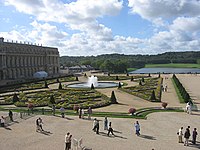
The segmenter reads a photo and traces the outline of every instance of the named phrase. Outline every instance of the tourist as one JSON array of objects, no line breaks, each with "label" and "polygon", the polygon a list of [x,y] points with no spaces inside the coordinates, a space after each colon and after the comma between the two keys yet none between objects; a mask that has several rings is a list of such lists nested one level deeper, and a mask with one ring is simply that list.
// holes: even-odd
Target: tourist
[{"label": "tourist", "polygon": [[186,127],[186,130],[184,134],[185,142],[184,141],[184,146],[189,146],[189,140],[190,134],[189,125],[187,129]]},{"label": "tourist", "polygon": [[65,136],[65,150],[69,150],[70,148],[70,133],[68,132]]},{"label": "tourist", "polygon": [[41,118],[39,116],[38,120],[39,122],[39,126],[42,132],[43,131],[44,131],[42,126],[43,122]]},{"label": "tourist", "polygon": [[82,111],[81,114],[81,118],[84,119],[84,109],[80,110]]},{"label": "tourist", "polygon": [[105,117],[104,122],[104,130],[108,130],[108,121],[107,117]]},{"label": "tourist", "polygon": [[196,144],[196,139],[197,135],[198,135],[196,130],[198,129],[194,128],[192,136],[192,143],[195,144]]},{"label": "tourist", "polygon": [[55,104],[53,104],[52,107],[52,113],[54,117],[55,115]]},{"label": "tourist", "polygon": [[91,120],[91,118],[92,110],[90,106],[88,109],[88,119]]},{"label": "tourist", "polygon": [[182,137],[183,135],[183,127],[181,127],[178,132],[178,141],[179,143],[183,143]]},{"label": "tourist", "polygon": [[165,88],[165,92],[167,92],[167,85],[165,83],[165,87],[163,88]]},{"label": "tourist", "polygon": [[60,109],[62,119],[63,118],[65,117],[65,112],[64,114],[65,110],[62,106]]},{"label": "tourist", "polygon": [[96,129],[97,119],[95,118],[94,117],[93,126],[93,130],[95,133]]},{"label": "tourist", "polygon": [[40,127],[39,120],[37,117],[36,122],[36,132],[40,131]]},{"label": "tourist", "polygon": [[99,121],[97,119],[96,128],[96,134],[99,134]]},{"label": "tourist", "polygon": [[1,118],[1,127],[5,127],[5,119],[2,115]]},{"label": "tourist", "polygon": [[9,112],[10,121],[13,122],[13,113],[10,109]]},{"label": "tourist", "polygon": [[140,134],[140,126],[138,121],[137,120],[135,124],[134,122],[135,132],[136,130],[136,135],[139,136]]},{"label": "tourist", "polygon": [[70,135],[69,140],[69,149],[71,149],[71,147],[72,135]]},{"label": "tourist", "polygon": [[80,120],[81,119],[82,113],[82,109],[80,107],[78,111],[79,115]]},{"label": "tourist", "polygon": [[111,121],[109,124],[109,127],[107,135],[109,136],[110,132],[113,136],[114,135],[113,130],[111,126]]},{"label": "tourist", "polygon": [[189,101],[186,105],[186,112],[189,114],[191,114],[191,107],[192,107],[190,102]]}]

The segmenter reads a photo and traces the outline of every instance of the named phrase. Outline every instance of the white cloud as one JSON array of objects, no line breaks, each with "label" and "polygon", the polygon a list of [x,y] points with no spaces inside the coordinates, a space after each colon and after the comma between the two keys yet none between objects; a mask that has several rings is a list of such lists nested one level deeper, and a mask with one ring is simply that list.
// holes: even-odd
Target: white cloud
[{"label": "white cloud", "polygon": [[[200,2],[195,0],[170,0],[130,0],[128,5],[131,9],[133,13],[139,14],[143,18],[152,22],[155,32],[153,36],[147,39],[143,39],[132,37],[128,37],[117,35],[113,37],[112,29],[105,26],[97,21],[97,18],[107,16],[117,15],[122,8],[123,1],[115,0],[79,0],[69,3],[64,3],[59,0],[36,0],[32,1],[22,0],[5,0],[6,5],[11,5],[15,7],[17,11],[31,15],[31,16],[34,21],[30,23],[32,29],[28,29],[17,27],[9,32],[0,32],[0,35],[5,37],[7,39],[14,40],[31,41],[35,43],[41,43],[44,45],[58,47],[61,55],[98,55],[108,53],[143,54],[154,54],[169,51],[194,50],[200,50],[199,30],[200,22],[199,15],[200,17]],[[59,23],[65,26],[69,30],[75,30],[75,33],[68,34],[64,28],[60,29]],[[172,21],[168,23],[168,19]],[[163,27],[162,31],[159,30]]]},{"label": "white cloud", "polygon": [[131,12],[134,13],[138,14],[142,17],[144,18],[152,21],[153,19],[160,18],[164,18],[164,19],[173,17],[172,18],[180,16],[194,16],[192,17],[199,16],[200,14],[200,1],[198,0],[129,0],[129,4],[127,5],[131,8]]}]

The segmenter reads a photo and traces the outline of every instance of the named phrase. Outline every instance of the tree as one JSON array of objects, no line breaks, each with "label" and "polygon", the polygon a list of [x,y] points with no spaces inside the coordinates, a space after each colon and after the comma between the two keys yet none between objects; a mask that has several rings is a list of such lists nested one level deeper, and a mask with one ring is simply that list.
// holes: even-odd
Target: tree
[{"label": "tree", "polygon": [[114,91],[112,91],[110,101],[111,99],[111,104],[117,104],[118,103],[116,98],[115,95]]},{"label": "tree", "polygon": [[20,101],[19,100],[19,99],[16,93],[14,93],[13,98],[13,103]]},{"label": "tree", "polygon": [[94,90],[95,89],[93,83],[91,85],[91,90]]},{"label": "tree", "polygon": [[62,85],[60,81],[58,89],[61,90],[62,89]]},{"label": "tree", "polygon": [[142,82],[144,82],[144,78],[142,76]]},{"label": "tree", "polygon": [[122,86],[120,82],[119,81],[118,88],[121,88]]},{"label": "tree", "polygon": [[120,77],[116,76],[116,80],[119,80],[119,78]]},{"label": "tree", "polygon": [[141,87],[142,85],[142,83],[140,79],[139,84]]},{"label": "tree", "polygon": [[131,81],[134,81],[134,79],[132,75],[131,77]]},{"label": "tree", "polygon": [[151,101],[155,101],[156,99],[155,93],[153,89],[152,94],[150,98]]},{"label": "tree", "polygon": [[44,84],[46,85],[44,85],[46,89],[47,87],[48,89],[48,85],[46,79]]},{"label": "tree", "polygon": [[54,95],[51,95],[50,98],[50,104],[55,104],[55,102]]}]

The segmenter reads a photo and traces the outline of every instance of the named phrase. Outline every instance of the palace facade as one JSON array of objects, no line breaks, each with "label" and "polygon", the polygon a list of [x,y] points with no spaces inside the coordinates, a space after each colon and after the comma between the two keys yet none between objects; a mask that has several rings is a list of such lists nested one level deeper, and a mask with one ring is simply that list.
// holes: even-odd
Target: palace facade
[{"label": "palace facade", "polygon": [[48,75],[53,75],[51,76],[58,74],[60,69],[59,60],[59,53],[57,48],[38,46],[24,43],[24,44],[20,43],[6,42],[5,43],[4,38],[0,38],[0,80],[18,79],[27,78],[32,78],[34,73],[35,73],[39,71],[44,71],[48,73]]}]

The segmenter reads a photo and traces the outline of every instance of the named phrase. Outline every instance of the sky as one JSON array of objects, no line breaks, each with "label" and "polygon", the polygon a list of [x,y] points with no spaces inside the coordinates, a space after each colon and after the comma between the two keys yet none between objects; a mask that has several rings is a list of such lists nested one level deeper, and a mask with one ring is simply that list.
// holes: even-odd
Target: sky
[{"label": "sky", "polygon": [[4,37],[5,41],[8,41],[32,43],[50,47],[57,47],[61,56],[94,56],[104,54],[109,54],[116,53],[129,55],[142,54],[158,54],[166,52],[189,51],[200,51],[200,0],[0,0],[0,37]]}]

